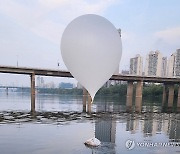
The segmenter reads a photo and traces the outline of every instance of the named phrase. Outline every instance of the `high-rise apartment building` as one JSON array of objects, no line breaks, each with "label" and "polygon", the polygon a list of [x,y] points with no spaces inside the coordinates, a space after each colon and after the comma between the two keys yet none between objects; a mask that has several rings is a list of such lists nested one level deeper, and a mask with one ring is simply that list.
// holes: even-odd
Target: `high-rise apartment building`
[{"label": "high-rise apartment building", "polygon": [[161,76],[162,68],[161,70],[162,66],[162,54],[158,51],[152,51],[147,55],[146,60],[145,75],[148,76]]},{"label": "high-rise apartment building", "polygon": [[142,75],[143,60],[143,59],[140,55],[136,55],[136,57],[130,59],[130,74],[135,75]]},{"label": "high-rise apartment building", "polygon": [[162,59],[162,63],[161,74],[162,77],[166,77],[167,75],[167,57],[163,57]]},{"label": "high-rise apartment building", "polygon": [[175,53],[172,54],[168,60],[167,75],[169,77],[180,77],[180,49],[177,49]]},{"label": "high-rise apartment building", "polygon": [[180,77],[180,49],[177,49],[175,54],[175,58],[174,71],[174,76],[176,77]]},{"label": "high-rise apartment building", "polygon": [[43,88],[45,83],[44,82],[44,78],[39,76],[37,78],[37,87],[39,88]]},{"label": "high-rise apartment building", "polygon": [[116,30],[118,31],[118,32],[121,38],[121,29],[120,28]]},{"label": "high-rise apartment building", "polygon": [[167,77],[173,77],[174,76],[174,72],[175,60],[175,54],[173,54],[169,57],[167,67]]},{"label": "high-rise apartment building", "polygon": [[[112,85],[120,84],[119,83],[119,81],[114,81],[116,80],[112,81],[114,80],[109,80],[103,85],[108,88]],[[119,65],[118,65],[114,73],[114,75],[118,75],[119,73]],[[118,32],[120,37],[121,37],[121,29],[117,29]]]},{"label": "high-rise apartment building", "polygon": [[[119,64],[114,73],[114,75],[118,75],[119,73]],[[120,28],[116,30],[118,31],[120,38],[121,36],[121,29]]]}]

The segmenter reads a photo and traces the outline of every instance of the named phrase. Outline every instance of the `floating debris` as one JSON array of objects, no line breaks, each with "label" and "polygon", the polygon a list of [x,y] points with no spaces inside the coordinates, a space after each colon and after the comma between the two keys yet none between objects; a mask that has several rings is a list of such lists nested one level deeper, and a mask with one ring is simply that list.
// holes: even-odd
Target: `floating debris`
[{"label": "floating debris", "polygon": [[92,147],[96,147],[100,145],[102,143],[96,138],[95,137],[88,139],[84,144],[87,146]]}]

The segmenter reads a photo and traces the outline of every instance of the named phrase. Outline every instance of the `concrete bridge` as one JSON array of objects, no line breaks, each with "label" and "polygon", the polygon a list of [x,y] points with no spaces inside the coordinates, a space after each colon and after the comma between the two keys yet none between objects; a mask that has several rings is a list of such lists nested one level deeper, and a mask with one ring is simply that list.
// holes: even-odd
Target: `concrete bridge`
[{"label": "concrete bridge", "polygon": [[21,88],[23,87],[11,86],[0,86],[0,88],[4,89],[8,89],[11,88],[12,89]]},{"label": "concrete bridge", "polygon": [[[172,78],[158,77],[146,76],[142,76],[124,75],[120,74],[118,75],[114,75],[109,79],[112,80],[126,81],[128,82],[127,91],[127,99],[126,103],[127,109],[131,109],[132,105],[133,93],[133,85],[135,81],[136,83],[136,94],[135,103],[136,111],[140,111],[141,110],[142,102],[142,98],[143,82],[159,83],[163,83],[164,84],[163,93],[163,105],[166,100],[168,97],[168,107],[172,107],[173,106],[174,96],[174,85],[178,83],[179,89],[178,87],[178,92],[177,107],[179,107],[180,109],[180,78]],[[73,78],[73,77],[70,72],[66,71],[59,70],[43,69],[37,68],[17,67],[4,66],[0,66],[0,73],[6,73],[19,74],[30,75],[31,85],[31,111],[34,112],[35,110],[35,75],[48,76],[60,77],[64,77]],[[83,89],[83,93],[84,97],[86,95],[87,97],[87,91]],[[85,101],[87,99],[83,98],[84,102]],[[86,102],[82,104],[86,105]],[[90,103],[88,103],[88,106],[90,106]],[[167,92],[168,90],[168,94],[167,96]],[[87,102],[90,102],[90,98],[89,101]]]},{"label": "concrete bridge", "polygon": [[6,89],[7,96],[8,94],[8,90],[11,89],[16,89],[20,88],[23,89],[24,87],[11,86],[5,86],[1,85],[0,88],[1,89]]}]

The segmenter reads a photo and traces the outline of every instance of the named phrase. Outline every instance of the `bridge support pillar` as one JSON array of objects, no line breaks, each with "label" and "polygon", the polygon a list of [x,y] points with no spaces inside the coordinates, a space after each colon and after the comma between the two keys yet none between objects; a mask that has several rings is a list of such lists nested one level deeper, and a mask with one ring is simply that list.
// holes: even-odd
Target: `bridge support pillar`
[{"label": "bridge support pillar", "polygon": [[87,90],[83,87],[83,112],[86,112],[86,106],[87,94],[88,94]]},{"label": "bridge support pillar", "polygon": [[163,91],[162,102],[162,106],[164,106],[167,98],[167,92],[166,94],[167,90],[167,85],[165,83],[163,86]]},{"label": "bridge support pillar", "polygon": [[179,109],[180,107],[180,86],[179,84],[178,93],[177,106]]},{"label": "bridge support pillar", "polygon": [[127,111],[130,111],[132,109],[132,105],[133,93],[133,82],[132,81],[128,81],[127,87],[127,91],[126,102],[126,107]]},{"label": "bridge support pillar", "polygon": [[142,104],[142,94],[143,82],[142,81],[138,81],[136,87],[136,95],[135,104],[135,108],[136,112],[141,112]]},{"label": "bridge support pillar", "polygon": [[88,94],[88,113],[91,113],[92,103],[92,99],[89,93]]},{"label": "bridge support pillar", "polygon": [[168,107],[171,107],[169,108],[173,107],[174,95],[174,85],[172,84],[169,85],[169,89],[168,102]]},{"label": "bridge support pillar", "polygon": [[8,86],[6,89],[6,95],[8,95]]},{"label": "bridge support pillar", "polygon": [[31,112],[34,113],[35,113],[35,74],[33,74],[35,73],[31,74]]}]

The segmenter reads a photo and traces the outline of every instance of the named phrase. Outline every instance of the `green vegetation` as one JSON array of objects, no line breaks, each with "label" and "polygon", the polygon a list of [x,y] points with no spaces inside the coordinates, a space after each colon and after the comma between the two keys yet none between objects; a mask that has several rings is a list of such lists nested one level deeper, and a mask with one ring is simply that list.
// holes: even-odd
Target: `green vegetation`
[{"label": "green vegetation", "polygon": [[124,96],[126,96],[127,89],[127,85],[126,84],[122,84],[120,85],[116,85],[108,87],[110,88],[103,87],[98,91],[97,95],[103,95],[115,97]]},{"label": "green vegetation", "polygon": [[[150,96],[161,96],[163,93],[163,85],[161,84],[155,85],[157,84],[147,84],[145,85],[144,83],[143,90],[143,97]],[[175,88],[175,90],[174,94],[176,98],[178,94],[178,85],[175,85],[174,90]],[[168,88],[167,91],[165,92],[168,92]]]},{"label": "green vegetation", "polygon": [[[127,90],[127,84],[122,84],[120,85],[116,85],[108,87],[110,88],[103,87],[97,92],[97,96],[105,96],[114,98],[114,97],[116,98],[124,96],[126,96]],[[82,95],[83,93],[82,89],[73,88],[73,89],[54,88],[53,88],[39,88],[41,89],[37,89],[38,93],[49,93],[53,94],[68,95]],[[143,87],[143,97],[154,96],[161,96],[163,92],[163,85],[161,84],[144,84]],[[176,98],[178,94],[178,87],[179,86],[175,85],[175,94]],[[30,92],[30,91],[29,87],[27,90],[27,88],[25,89],[20,89],[16,91],[22,91]],[[135,92],[136,84],[134,84],[134,94],[135,96]]]},{"label": "green vegetation", "polygon": [[40,88],[39,90],[38,88],[38,93],[49,93],[53,94],[68,95],[82,95],[83,91],[82,93],[82,89],[72,88],[74,89],[69,89],[55,88]]},{"label": "green vegetation", "polygon": [[[118,97],[123,95],[124,96],[126,95],[127,87],[127,85],[114,85],[116,86],[111,86],[108,88],[102,87],[104,88],[102,88],[98,91],[97,96],[105,96],[103,95],[110,97],[110,96],[114,97]],[[59,88],[49,89],[45,88],[42,88],[38,89],[38,92],[41,93],[51,93],[55,94],[68,95],[82,95],[83,93],[82,89],[72,88],[74,89],[63,89]]]},{"label": "green vegetation", "polygon": [[[124,96],[126,96],[127,90],[127,84],[124,84],[120,85],[111,86],[108,88],[104,88],[106,87],[101,88],[98,92],[97,95],[103,95],[115,97]],[[144,82],[143,89],[143,97],[153,96],[157,97],[162,95],[163,93],[163,85],[161,84],[145,84]],[[178,93],[178,87],[179,86],[175,85],[175,97],[177,97]],[[136,84],[134,84],[134,87],[133,92],[135,96],[136,89],[135,91],[136,87]]]},{"label": "green vegetation", "polygon": [[159,85],[154,84],[150,84],[146,85],[144,83],[143,88],[143,95],[144,97],[149,96],[158,96],[162,95],[163,91],[163,85],[159,84]]}]

